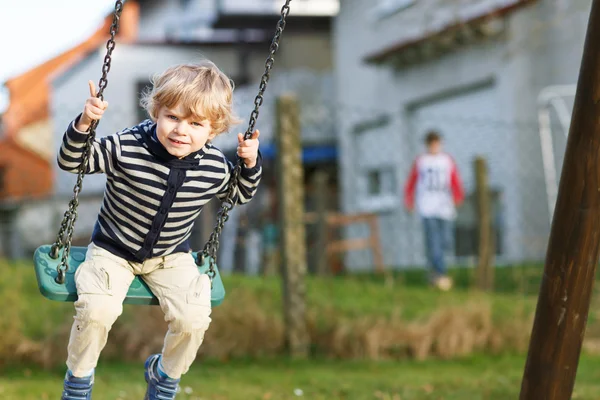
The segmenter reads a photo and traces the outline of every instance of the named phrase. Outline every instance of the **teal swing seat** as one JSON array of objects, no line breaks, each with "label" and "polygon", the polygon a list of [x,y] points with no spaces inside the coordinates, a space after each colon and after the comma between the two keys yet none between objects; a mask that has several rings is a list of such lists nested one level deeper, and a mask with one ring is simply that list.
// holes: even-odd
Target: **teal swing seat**
[{"label": "teal swing seat", "polygon": [[[42,295],[51,300],[69,302],[77,301],[77,292],[74,278],[76,270],[85,259],[87,247],[71,247],[68,262],[68,268],[65,275],[65,282],[62,284],[55,282],[58,275],[58,267],[61,261],[63,249],[59,253],[59,257],[53,259],[50,254],[52,245],[42,245],[35,250],[34,257],[34,266],[39,289]],[[158,300],[140,276],[136,276],[129,289],[123,304],[148,305],[159,305]],[[212,280],[211,303],[213,307],[220,305],[223,301],[225,296],[225,289],[216,264],[214,268],[215,274]],[[209,270],[209,260],[205,259],[203,264],[197,267],[201,273],[206,274]],[[199,253],[193,253],[195,259]]]},{"label": "teal swing seat", "polygon": [[[73,190],[73,197],[65,214],[55,243],[39,246],[34,254],[34,267],[39,289],[43,296],[51,300],[71,302],[78,299],[74,276],[77,269],[86,257],[87,247],[72,247],[71,243],[79,202],[78,197],[82,189],[82,183],[88,159],[95,136],[95,130],[99,120],[95,120],[90,127],[83,159],[79,167],[77,181]],[[229,212],[235,204],[235,193],[243,160],[239,159],[233,171],[229,189],[218,213],[217,223],[203,251],[192,253],[200,272],[211,277],[211,305],[216,306],[223,302],[225,295],[225,289],[216,264],[219,239]],[[263,97],[274,60],[290,9],[289,5],[291,0],[286,0],[281,10],[281,17],[277,24],[275,35],[272,41],[258,93],[255,100],[248,127],[244,135],[244,140],[251,138],[259,113],[259,109],[263,102]],[[110,36],[106,47],[107,51],[104,61],[97,97],[103,100],[103,92],[107,85],[107,76],[111,63],[111,54],[115,47],[115,36],[118,30],[124,0],[116,0],[113,21],[110,30]],[[158,300],[141,276],[136,276],[132,283],[123,304],[158,305]]]}]

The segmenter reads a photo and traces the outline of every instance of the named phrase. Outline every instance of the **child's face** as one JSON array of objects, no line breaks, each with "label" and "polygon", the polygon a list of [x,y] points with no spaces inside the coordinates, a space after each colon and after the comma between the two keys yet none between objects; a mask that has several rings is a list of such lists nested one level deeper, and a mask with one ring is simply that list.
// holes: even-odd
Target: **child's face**
[{"label": "child's face", "polygon": [[441,141],[437,140],[432,142],[428,145],[428,149],[429,153],[433,154],[437,154],[441,152],[442,144],[441,146]]},{"label": "child's face", "polygon": [[217,135],[213,135],[210,121],[192,116],[184,117],[185,113],[185,109],[180,105],[168,110],[165,106],[160,108],[157,120],[157,137],[160,142],[170,154],[176,157],[181,158],[198,151],[205,145],[207,141],[211,140]]}]

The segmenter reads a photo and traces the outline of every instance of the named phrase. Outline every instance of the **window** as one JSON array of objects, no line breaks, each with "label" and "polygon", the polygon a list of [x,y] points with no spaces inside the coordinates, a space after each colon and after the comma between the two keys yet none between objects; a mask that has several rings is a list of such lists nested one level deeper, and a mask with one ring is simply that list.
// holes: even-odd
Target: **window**
[{"label": "window", "polygon": [[147,89],[151,89],[152,85],[151,85],[150,81],[138,81],[136,86],[136,90],[137,120],[142,121],[149,118],[149,116],[145,109],[140,105],[140,100],[143,92]]},{"label": "window", "polygon": [[394,165],[368,167],[362,170],[358,177],[358,204],[362,211],[367,212],[382,212],[396,209],[399,205],[400,198],[397,192],[396,169]]},{"label": "window", "polygon": [[236,87],[238,87],[249,84],[251,81],[251,74],[249,70],[249,66],[251,65],[250,58],[250,52],[248,48],[243,47],[239,49],[237,54],[238,60],[239,75],[232,79]]},{"label": "window", "polygon": [[371,11],[371,18],[375,20],[383,19],[393,15],[414,5],[417,0],[380,0],[377,4]]},{"label": "window", "polygon": [[393,168],[389,167],[378,169],[374,169],[367,172],[367,189],[368,195],[372,197],[392,195],[395,194],[396,190],[395,174]]}]

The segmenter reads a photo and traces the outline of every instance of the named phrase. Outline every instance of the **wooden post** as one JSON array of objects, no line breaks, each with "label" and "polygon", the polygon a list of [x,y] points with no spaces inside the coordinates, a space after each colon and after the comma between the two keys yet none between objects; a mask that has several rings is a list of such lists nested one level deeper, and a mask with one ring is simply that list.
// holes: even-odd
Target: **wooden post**
[{"label": "wooden post", "polygon": [[316,269],[317,275],[324,276],[331,274],[330,273],[327,250],[328,228],[326,217],[327,219],[327,206],[328,198],[327,194],[328,188],[328,174],[324,171],[316,171],[313,176],[313,182],[315,194],[315,201],[316,205],[315,209],[317,221],[316,224],[316,238],[315,253]]},{"label": "wooden post", "polygon": [[282,260],[282,269],[286,342],[290,355],[296,358],[305,358],[308,354],[309,338],[306,320],[305,287],[305,277],[307,267],[304,216],[303,169],[301,157],[301,139],[299,111],[296,99],[291,96],[281,96],[277,102],[277,128],[276,132],[277,150],[278,195],[280,203],[279,211],[280,241]]},{"label": "wooden post", "polygon": [[369,228],[370,232],[370,246],[372,250],[373,261],[375,270],[378,274],[386,274],[387,278],[389,275],[388,273],[387,275],[384,267],[383,254],[380,241],[378,217],[377,215],[373,215],[368,221]]},{"label": "wooden post", "polygon": [[276,245],[279,241],[277,232],[279,227],[276,223],[278,219],[279,202],[277,198],[278,192],[276,188],[277,184],[275,180],[267,182],[264,182],[264,189],[268,198],[268,209],[265,213],[266,224],[265,239],[263,246],[264,250],[264,264],[262,273],[266,276],[271,276],[279,274],[281,272],[280,263],[280,245]]},{"label": "wooden post", "polygon": [[548,246],[545,265],[522,384],[520,400],[566,400],[571,398],[589,309],[596,268],[600,252],[600,128],[600,13],[600,0],[594,0],[591,8],[568,139]]},{"label": "wooden post", "polygon": [[375,269],[378,273],[384,275],[384,282],[386,286],[391,287],[394,283],[394,278],[392,272],[388,267],[387,270],[384,266],[383,252],[381,246],[380,236],[379,231],[379,216],[375,215],[368,222],[370,229],[370,243],[372,250]]},{"label": "wooden post", "polygon": [[488,174],[486,162],[482,157],[476,157],[474,163],[476,183],[476,196],[478,223],[478,261],[476,279],[478,289],[486,291],[493,289],[493,268],[495,247],[492,226],[490,193],[488,182]]}]

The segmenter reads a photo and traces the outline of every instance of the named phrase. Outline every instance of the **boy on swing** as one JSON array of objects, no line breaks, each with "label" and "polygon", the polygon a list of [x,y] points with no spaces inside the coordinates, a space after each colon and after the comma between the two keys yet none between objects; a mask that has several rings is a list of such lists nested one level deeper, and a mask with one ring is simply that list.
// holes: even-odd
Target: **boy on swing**
[{"label": "boy on swing", "polygon": [[[151,118],[121,132],[94,141],[85,173],[106,173],[107,179],[104,197],[85,260],[77,270],[75,276],[78,298],[74,304],[76,312],[68,346],[67,368],[61,400],[82,400],[91,399],[95,368],[112,326],[123,310],[122,304],[135,275],[141,275],[159,301],[169,326],[161,354],[150,355],[145,364],[145,377],[148,384],[145,399],[175,399],[181,375],[186,373],[194,360],[211,321],[211,284],[208,276],[199,273],[188,243],[194,222],[205,204],[214,197],[225,199],[230,184],[233,166],[218,149],[211,144],[211,140],[237,122],[232,111],[232,82],[212,62],[206,61],[197,64],[187,64],[171,67],[153,80],[153,89],[144,95],[141,102]],[[90,94],[83,111],[69,126],[64,136],[57,161],[62,169],[75,174],[83,158],[88,129],[94,120],[100,120],[108,105],[96,97],[94,85],[90,81]],[[234,201],[240,205],[251,200],[258,186],[262,172],[257,129],[247,141],[239,133],[237,155],[242,158],[243,164]]]}]

